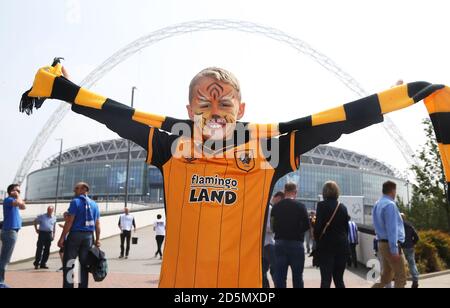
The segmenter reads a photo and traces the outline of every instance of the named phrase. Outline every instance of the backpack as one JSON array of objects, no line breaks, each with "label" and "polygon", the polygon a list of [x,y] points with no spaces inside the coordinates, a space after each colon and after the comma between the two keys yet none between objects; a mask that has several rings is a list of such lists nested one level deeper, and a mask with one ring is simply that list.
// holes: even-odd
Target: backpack
[{"label": "backpack", "polygon": [[100,248],[93,246],[89,251],[87,263],[88,269],[91,274],[96,282],[100,282],[104,280],[107,276],[108,272],[108,265],[106,257],[104,252],[99,249]]}]

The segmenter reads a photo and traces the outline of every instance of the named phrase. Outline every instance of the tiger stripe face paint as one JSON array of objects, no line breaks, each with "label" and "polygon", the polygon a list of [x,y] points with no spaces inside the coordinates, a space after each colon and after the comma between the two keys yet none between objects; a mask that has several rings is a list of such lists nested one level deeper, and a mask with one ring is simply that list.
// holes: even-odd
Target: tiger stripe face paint
[{"label": "tiger stripe face paint", "polygon": [[195,130],[202,135],[204,140],[219,140],[229,138],[233,132],[235,128],[237,120],[241,118],[243,114],[243,105],[239,100],[235,89],[229,84],[206,77],[199,80],[195,88],[195,95],[190,103],[188,107],[189,114],[191,118],[195,123]]}]

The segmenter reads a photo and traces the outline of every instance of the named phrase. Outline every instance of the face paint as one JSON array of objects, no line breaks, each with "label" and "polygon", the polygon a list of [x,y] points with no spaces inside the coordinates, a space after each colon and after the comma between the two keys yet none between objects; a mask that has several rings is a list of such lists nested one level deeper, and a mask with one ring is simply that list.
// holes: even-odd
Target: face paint
[{"label": "face paint", "polygon": [[210,97],[214,99],[214,100],[218,100],[223,94],[223,90],[224,90],[222,86],[216,82],[208,86],[207,90],[208,90]]},{"label": "face paint", "polygon": [[208,78],[208,83],[202,82],[197,89],[196,94],[191,105],[194,116],[194,121],[204,137],[208,139],[221,139],[229,137],[234,130],[238,115],[239,109],[239,102],[236,98],[234,89],[227,84],[215,81],[211,82]]}]

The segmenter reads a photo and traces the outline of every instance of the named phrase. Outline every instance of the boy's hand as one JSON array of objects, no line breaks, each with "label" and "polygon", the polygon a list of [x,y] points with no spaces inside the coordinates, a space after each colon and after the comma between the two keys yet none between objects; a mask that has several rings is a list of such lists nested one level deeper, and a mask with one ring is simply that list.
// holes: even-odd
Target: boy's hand
[{"label": "boy's hand", "polygon": [[67,79],[70,80],[70,76],[67,70],[64,66],[62,66],[61,71],[62,71],[62,75]]}]

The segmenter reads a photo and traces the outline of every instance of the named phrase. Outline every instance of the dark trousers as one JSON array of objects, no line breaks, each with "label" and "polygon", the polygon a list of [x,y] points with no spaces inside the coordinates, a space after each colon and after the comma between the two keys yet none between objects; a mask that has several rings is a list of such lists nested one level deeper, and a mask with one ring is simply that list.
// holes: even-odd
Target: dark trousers
[{"label": "dark trousers", "polygon": [[120,237],[121,241],[121,251],[120,256],[124,256],[125,247],[124,246],[126,240],[126,256],[130,255],[129,254],[130,248],[131,235],[131,231],[123,231]]},{"label": "dark trousers", "polygon": [[276,261],[275,284],[276,288],[286,288],[287,280],[287,276],[289,265],[292,271],[293,287],[296,288],[303,288],[304,286],[303,275],[305,259],[303,241],[276,240],[275,249]]},{"label": "dark trousers", "polygon": [[343,278],[348,258],[347,254],[338,253],[334,254],[330,253],[320,253],[320,262],[321,284],[321,288],[330,288],[332,280],[333,280],[336,288],[345,288],[345,286]]},{"label": "dark trousers", "polygon": [[89,277],[89,273],[87,268],[86,263],[88,256],[89,251],[93,244],[93,234],[90,232],[71,232],[65,242],[64,261],[63,277],[64,281],[63,286],[65,288],[74,288],[74,269],[76,258],[78,258],[80,263],[79,282],[79,288],[88,288]]},{"label": "dark trousers", "polygon": [[270,271],[271,277],[272,275],[272,280],[275,281],[275,268],[276,264],[275,247],[274,245],[265,245],[263,249],[262,269],[263,273],[263,288],[270,288],[267,272]]},{"label": "dark trousers", "polygon": [[50,253],[51,244],[53,240],[52,236],[52,232],[45,232],[41,231],[40,230],[38,239],[36,252],[34,264],[36,266],[46,266]]},{"label": "dark trousers", "polygon": [[156,257],[158,254],[162,257],[162,252],[161,250],[163,242],[164,242],[165,236],[161,235],[157,235],[156,238],[157,245],[158,249],[156,253],[155,254]]},{"label": "dark trousers", "polygon": [[353,265],[356,269],[358,265],[357,256],[356,248],[357,244],[350,244],[350,256],[349,256],[347,265],[350,267],[351,267],[353,263]]}]

